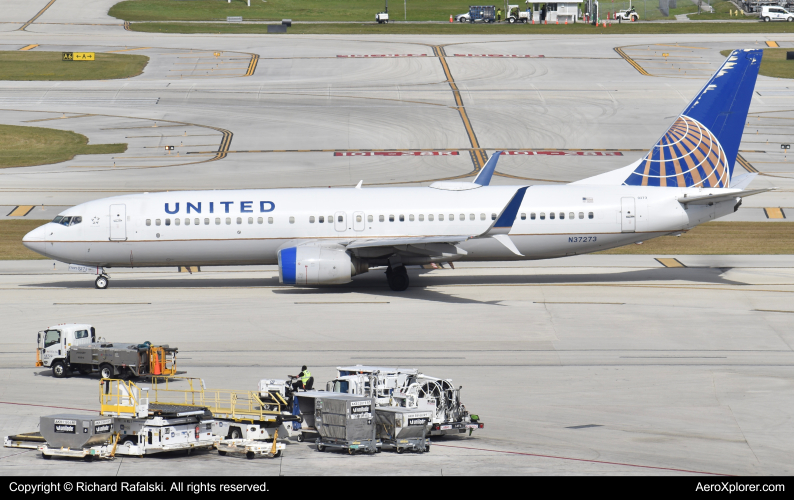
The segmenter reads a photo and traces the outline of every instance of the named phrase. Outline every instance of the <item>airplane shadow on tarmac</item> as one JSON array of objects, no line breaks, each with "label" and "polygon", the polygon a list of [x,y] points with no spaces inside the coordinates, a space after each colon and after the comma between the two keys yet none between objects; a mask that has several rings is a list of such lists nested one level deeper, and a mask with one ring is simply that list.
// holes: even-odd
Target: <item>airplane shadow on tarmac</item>
[{"label": "airplane shadow on tarmac", "polygon": [[[110,278],[110,290],[128,290],[154,288],[185,288],[189,289],[262,287],[275,288],[274,293],[304,297],[358,293],[381,297],[406,298],[448,303],[471,303],[499,305],[501,301],[480,301],[452,295],[453,291],[437,289],[432,287],[456,286],[569,285],[618,284],[622,283],[645,284],[658,284],[676,282],[729,285],[744,285],[745,283],[724,279],[721,275],[729,269],[704,267],[700,268],[665,268],[641,269],[610,273],[587,273],[519,275],[499,274],[462,274],[467,271],[448,270],[428,276],[431,270],[409,269],[411,285],[405,292],[394,292],[388,289],[383,271],[377,270],[354,278],[353,282],[344,285],[324,286],[313,288],[299,288],[278,284],[278,277],[262,278],[214,278],[197,274],[187,278],[146,278],[138,279]],[[26,284],[22,287],[49,288],[89,289],[94,287],[93,279]]]}]

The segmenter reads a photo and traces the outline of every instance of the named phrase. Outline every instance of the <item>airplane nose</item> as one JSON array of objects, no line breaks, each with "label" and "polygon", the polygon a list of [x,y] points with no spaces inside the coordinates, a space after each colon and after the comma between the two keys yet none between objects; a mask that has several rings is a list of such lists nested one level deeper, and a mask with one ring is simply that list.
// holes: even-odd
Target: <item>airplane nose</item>
[{"label": "airplane nose", "polygon": [[44,226],[41,226],[31,231],[24,236],[22,240],[23,245],[29,249],[42,254],[44,250],[44,243],[46,234],[46,230]]}]

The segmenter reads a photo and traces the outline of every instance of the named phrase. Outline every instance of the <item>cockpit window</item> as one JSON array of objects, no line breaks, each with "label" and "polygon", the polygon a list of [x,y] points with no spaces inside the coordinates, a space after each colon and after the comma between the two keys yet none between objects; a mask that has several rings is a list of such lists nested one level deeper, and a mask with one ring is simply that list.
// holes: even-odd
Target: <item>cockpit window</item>
[{"label": "cockpit window", "polygon": [[60,224],[66,226],[71,226],[82,223],[82,216],[63,217],[65,216],[58,216],[53,219],[52,223]]}]

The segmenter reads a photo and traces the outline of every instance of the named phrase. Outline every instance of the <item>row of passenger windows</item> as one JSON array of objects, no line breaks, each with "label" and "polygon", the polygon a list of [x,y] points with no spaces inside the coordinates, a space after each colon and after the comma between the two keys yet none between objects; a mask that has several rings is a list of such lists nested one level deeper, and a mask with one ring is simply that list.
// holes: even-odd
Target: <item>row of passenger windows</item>
[{"label": "row of passenger windows", "polygon": [[[202,218],[186,219],[174,218],[173,224],[178,227],[184,219],[184,225],[201,225]],[[551,221],[558,217],[561,221],[567,217],[565,212],[549,212],[548,217]],[[403,222],[407,219],[405,215],[401,214],[397,216],[388,214],[388,222],[398,221]],[[309,223],[325,223],[326,216],[309,216]],[[407,220],[411,222],[416,220],[425,222],[425,214],[420,214],[416,216],[409,214]],[[529,214],[529,220],[535,220],[539,216],[534,211]],[[576,219],[577,214],[569,211],[567,218],[571,220]],[[355,215],[356,222],[363,222],[363,215],[359,214]],[[378,222],[386,222],[386,215],[378,215]],[[211,218],[203,218],[203,225],[211,225]],[[222,218],[214,218],[214,225],[222,225]],[[467,219],[466,214],[459,214],[458,220],[463,222]],[[438,221],[445,221],[445,214],[437,214]],[[225,225],[232,225],[232,218],[226,216]],[[264,217],[257,217],[256,224],[264,224]],[[170,226],[172,222],[171,218],[164,219],[165,226]],[[540,212],[539,219],[546,220],[546,212]],[[585,219],[585,212],[578,212],[578,219]],[[427,221],[435,221],[434,214],[428,214]],[[374,222],[374,215],[367,215],[367,222]],[[243,217],[236,217],[236,224],[243,224]],[[254,217],[247,217],[247,224],[254,224]],[[289,216],[289,224],[295,224],[295,216]],[[472,221],[476,220],[475,214],[469,214],[468,220]],[[267,217],[267,224],[275,223],[273,217]],[[594,212],[587,212],[588,219],[594,219]],[[520,213],[521,220],[527,220],[527,213]],[[338,215],[338,222],[344,223],[344,215]],[[161,219],[154,219],[156,227],[161,225]],[[480,213],[480,221],[486,220],[486,214]],[[449,214],[449,221],[455,221],[455,214]],[[329,215],[327,219],[327,223],[333,223],[333,216]],[[152,226],[152,220],[146,218],[146,226]],[[492,212],[490,220],[496,220],[497,214]]]},{"label": "row of passenger windows", "polygon": [[[174,226],[180,226],[182,220],[184,220],[184,224],[185,226],[202,224],[202,219],[198,218],[192,219],[188,218],[182,219],[176,217],[173,221]],[[222,225],[222,218],[214,218],[214,225]],[[211,219],[209,218],[203,218],[203,225],[211,225]],[[169,226],[172,224],[172,219],[164,218],[165,226]],[[226,225],[232,225],[232,218],[228,217],[224,219]],[[236,217],[236,224],[243,224],[243,217]],[[254,217],[247,217],[247,224],[254,224]],[[261,217],[257,217],[256,222],[258,224],[263,224],[265,220]],[[155,219],[154,222],[156,226],[160,226],[162,222],[161,219]],[[267,224],[273,224],[273,217],[267,217]],[[152,226],[152,219],[146,219],[146,226]]]}]

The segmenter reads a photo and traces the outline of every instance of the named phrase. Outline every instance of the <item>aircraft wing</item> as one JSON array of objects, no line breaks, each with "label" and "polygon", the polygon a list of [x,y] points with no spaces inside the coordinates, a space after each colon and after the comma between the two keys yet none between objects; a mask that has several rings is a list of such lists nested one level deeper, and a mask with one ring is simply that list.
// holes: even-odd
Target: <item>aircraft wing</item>
[{"label": "aircraft wing", "polygon": [[409,245],[436,244],[448,244],[455,245],[474,237],[469,235],[460,235],[456,236],[439,236],[417,237],[393,238],[387,238],[379,239],[373,238],[354,240],[347,245],[347,249],[387,247],[391,247]]},{"label": "aircraft wing", "polygon": [[715,203],[732,199],[739,197],[746,197],[757,194],[774,190],[775,188],[765,188],[761,189],[737,191],[730,193],[689,197],[686,196],[678,198],[678,201],[683,204],[703,205],[707,205],[711,203]]}]

